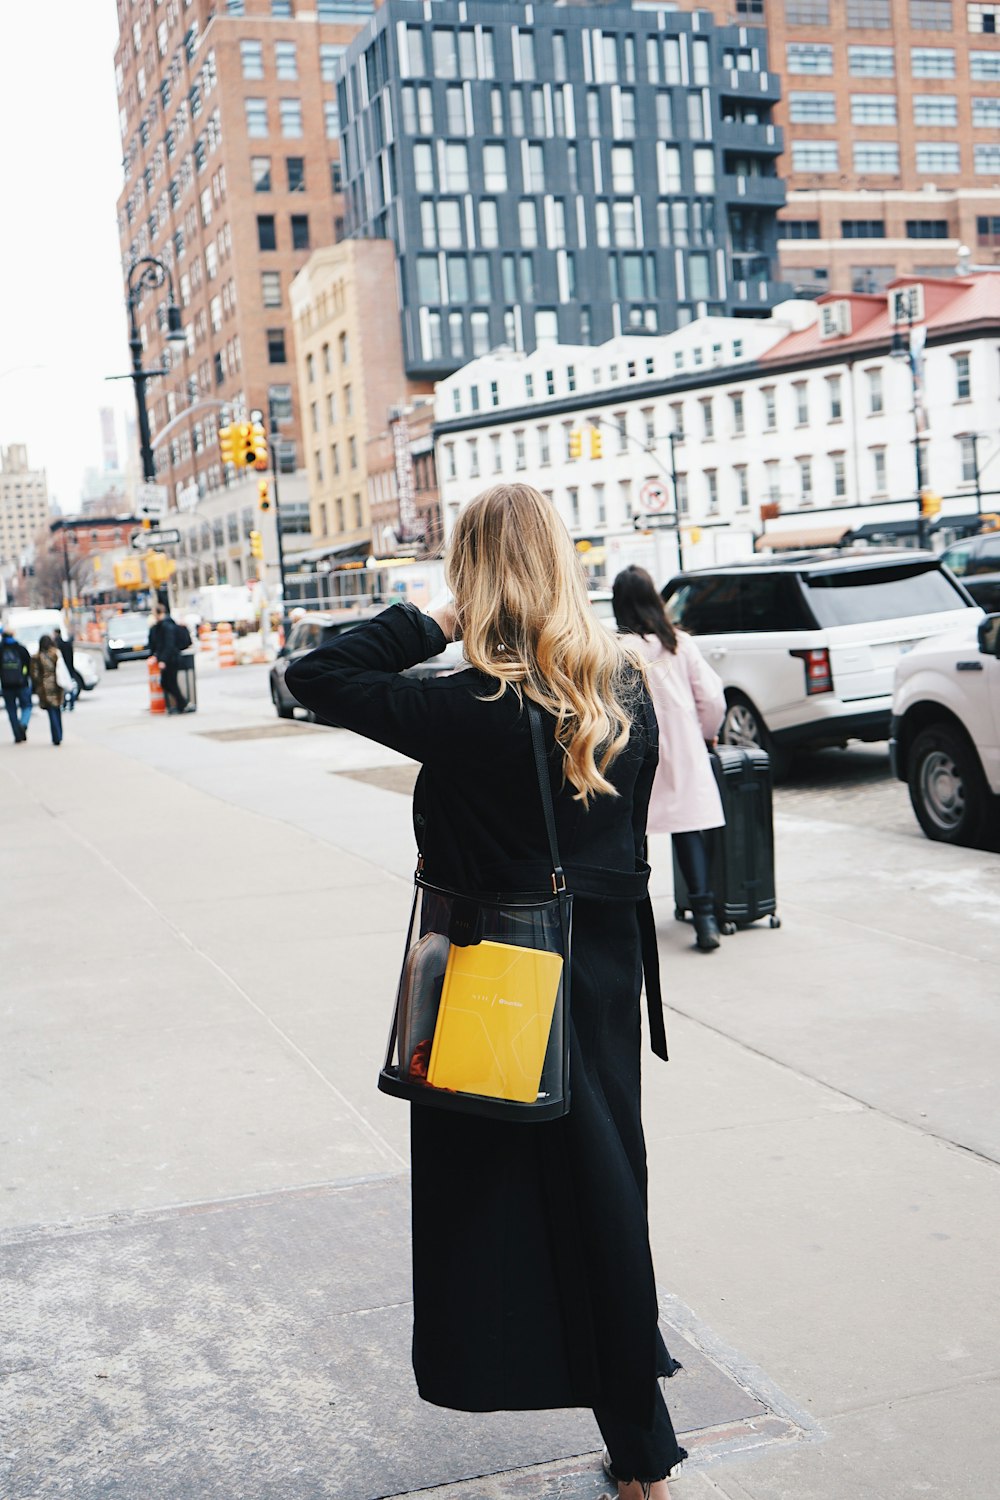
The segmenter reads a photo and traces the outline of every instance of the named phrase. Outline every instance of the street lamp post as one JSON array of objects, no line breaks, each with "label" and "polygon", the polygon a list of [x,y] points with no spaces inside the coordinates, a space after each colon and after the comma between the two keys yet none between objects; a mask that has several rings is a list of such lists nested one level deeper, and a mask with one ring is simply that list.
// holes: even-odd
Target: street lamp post
[{"label": "street lamp post", "polygon": [[922,445],[923,428],[922,383],[921,362],[923,349],[916,347],[913,288],[905,301],[906,320],[906,335],[899,332],[893,334],[890,352],[893,358],[907,361],[910,369],[912,386],[912,412],[914,423],[914,441],[917,512],[917,535],[919,548],[923,549],[927,546],[926,518],[924,511],[924,496],[925,482]]},{"label": "street lamp post", "polygon": [[167,342],[187,342],[181,324],[181,309],[176,304],[171,272],[162,260],[147,256],[136,260],[129,269],[127,282],[129,323],[129,344],[132,360],[131,378],[135,389],[141,458],[144,481],[154,483],[156,475],[146,399],[146,384],[150,379],[168,374],[168,368],[144,370],[142,364],[143,347],[138,324],[137,310],[144,289],[156,290],[166,283],[170,289],[167,309]]}]

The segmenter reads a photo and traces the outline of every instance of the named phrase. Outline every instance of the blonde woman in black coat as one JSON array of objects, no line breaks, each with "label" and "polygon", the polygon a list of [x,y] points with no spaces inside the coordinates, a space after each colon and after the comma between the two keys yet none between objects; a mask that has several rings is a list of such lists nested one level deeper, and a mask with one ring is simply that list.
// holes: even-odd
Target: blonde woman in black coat
[{"label": "blonde woman in black coat", "polygon": [[[657,1299],[648,1238],[646,1158],[640,1115],[640,995],[643,967],[640,928],[649,870],[642,857],[647,808],[658,756],[656,724],[637,657],[594,618],[572,541],[550,502],[526,485],[499,485],[479,496],[460,514],[446,564],[455,604],[426,616],[410,605],[396,605],[289,667],[286,684],[306,708],[422,762],[413,809],[428,880],[471,893],[545,891],[550,869],[524,697],[544,710],[559,847],[574,901],[572,968],[571,1110],[563,1119],[531,1126],[414,1106],[411,1111],[414,1301],[413,1361],[420,1395],[430,1403],[466,1411],[592,1407],[605,1440],[607,1469],[622,1500],[668,1500],[667,1476],[682,1456],[657,1379],[673,1367],[657,1328]],[[462,638],[469,669],[427,681],[399,674]],[[666,1055],[659,1003],[650,1010],[651,1040]]]}]

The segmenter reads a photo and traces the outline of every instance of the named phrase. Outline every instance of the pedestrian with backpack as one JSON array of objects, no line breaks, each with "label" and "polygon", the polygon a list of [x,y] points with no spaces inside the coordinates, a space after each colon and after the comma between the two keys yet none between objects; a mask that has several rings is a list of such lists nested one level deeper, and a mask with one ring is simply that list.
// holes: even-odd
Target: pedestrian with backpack
[{"label": "pedestrian with backpack", "polygon": [[181,652],[191,646],[191,637],[186,627],[174,621],[167,606],[158,601],[154,611],[154,624],[150,632],[149,641],[150,652],[158,659],[161,675],[161,683],[167,705],[167,713],[174,714],[192,711],[192,707],[181,692],[178,681],[178,669]]},{"label": "pedestrian with backpack", "polygon": [[11,726],[15,744],[23,743],[27,737],[27,729],[32,710],[32,689],[30,671],[31,658],[29,652],[15,637],[13,630],[8,626],[4,626],[0,635],[0,687]]}]

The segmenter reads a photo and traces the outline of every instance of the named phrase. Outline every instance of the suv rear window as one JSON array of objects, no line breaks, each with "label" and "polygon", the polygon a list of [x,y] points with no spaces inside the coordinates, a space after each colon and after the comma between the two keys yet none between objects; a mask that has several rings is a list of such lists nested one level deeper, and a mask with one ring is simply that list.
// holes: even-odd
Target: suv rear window
[{"label": "suv rear window", "polygon": [[924,560],[874,568],[846,569],[824,573],[809,572],[801,576],[801,583],[814,613],[822,626],[850,625],[957,610],[969,603],[935,561]]},{"label": "suv rear window", "polygon": [[794,575],[730,573],[681,581],[667,600],[668,613],[673,621],[694,635],[773,632],[815,628],[815,624],[806,611]]}]

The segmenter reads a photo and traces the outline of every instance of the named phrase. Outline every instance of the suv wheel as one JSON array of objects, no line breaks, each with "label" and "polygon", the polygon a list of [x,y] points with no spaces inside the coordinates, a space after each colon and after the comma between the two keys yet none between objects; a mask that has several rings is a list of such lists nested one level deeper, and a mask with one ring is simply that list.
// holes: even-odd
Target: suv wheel
[{"label": "suv wheel", "polygon": [[282,719],[290,719],[294,718],[294,708],[283,706],[278,690],[272,682],[271,687],[271,694],[272,702],[276,710],[278,717]]},{"label": "suv wheel", "polygon": [[772,773],[775,779],[786,774],[791,760],[788,753],[775,747],[762,717],[750,699],[737,691],[730,691],[727,695],[727,707],[719,736],[719,743],[741,749],[761,749],[770,756]]},{"label": "suv wheel", "polygon": [[910,750],[908,783],[911,803],[920,826],[928,838],[957,845],[977,847],[990,832],[988,825],[996,822],[996,811],[975,752],[961,733],[946,724],[923,729],[916,737]]}]

